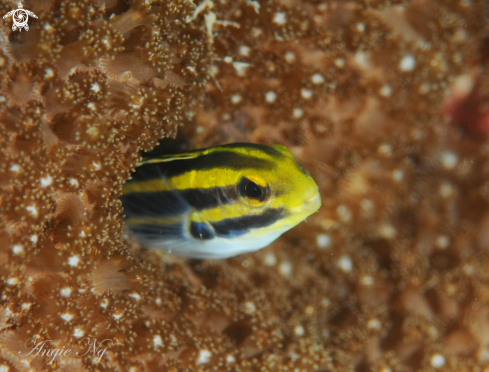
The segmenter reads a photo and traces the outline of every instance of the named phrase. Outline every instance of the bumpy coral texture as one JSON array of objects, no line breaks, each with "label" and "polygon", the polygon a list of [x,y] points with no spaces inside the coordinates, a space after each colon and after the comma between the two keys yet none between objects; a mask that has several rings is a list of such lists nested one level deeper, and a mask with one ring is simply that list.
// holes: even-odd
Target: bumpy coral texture
[{"label": "bumpy coral texture", "polygon": [[[3,19],[0,35],[0,371],[48,370],[61,371],[381,371],[489,371],[489,108],[489,9],[485,0],[461,1],[434,0],[224,1],[35,0],[22,4],[39,16],[29,20],[30,31],[11,31],[11,19]],[[223,261],[189,260],[146,250],[125,235],[119,191],[140,157],[140,150],[151,150],[162,137],[175,137],[179,126],[180,143],[191,148],[240,141],[287,145],[316,180],[324,202],[318,213],[262,251]],[[48,340],[46,348],[72,350],[64,355],[29,354],[28,346]],[[82,352],[88,343],[105,341],[106,353]],[[17,2],[2,2],[1,15],[17,7]]]}]

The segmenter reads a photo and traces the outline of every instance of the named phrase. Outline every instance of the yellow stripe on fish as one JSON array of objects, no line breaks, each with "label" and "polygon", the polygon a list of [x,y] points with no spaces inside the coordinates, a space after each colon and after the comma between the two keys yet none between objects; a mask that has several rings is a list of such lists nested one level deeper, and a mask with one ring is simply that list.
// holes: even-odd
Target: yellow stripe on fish
[{"label": "yellow stripe on fish", "polygon": [[139,240],[150,248],[161,249],[178,255],[197,258],[225,258],[260,249],[319,209],[321,202],[316,183],[302,168],[287,148],[281,145],[269,146],[246,143],[236,143],[179,154],[163,156],[144,160],[139,164],[133,178],[124,185],[121,198],[126,216],[126,225]]}]

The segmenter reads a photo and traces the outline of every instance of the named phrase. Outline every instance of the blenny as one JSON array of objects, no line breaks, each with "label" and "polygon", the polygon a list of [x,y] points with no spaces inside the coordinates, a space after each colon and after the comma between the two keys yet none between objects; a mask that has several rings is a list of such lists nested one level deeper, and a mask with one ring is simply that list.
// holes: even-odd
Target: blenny
[{"label": "blenny", "polygon": [[126,216],[125,222],[130,231],[147,248],[160,249],[177,255],[196,258],[222,259],[257,250],[268,245],[283,233],[293,227],[318,210],[321,204],[321,200],[316,183],[305,171],[286,147],[279,145],[270,146],[248,143],[234,143],[185,153],[145,159],[139,164],[132,178],[124,186],[121,198]]}]

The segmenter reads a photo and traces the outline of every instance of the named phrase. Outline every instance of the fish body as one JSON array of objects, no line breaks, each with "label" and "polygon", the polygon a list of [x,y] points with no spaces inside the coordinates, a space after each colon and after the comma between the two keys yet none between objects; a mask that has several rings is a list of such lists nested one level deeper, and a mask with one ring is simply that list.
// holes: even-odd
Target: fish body
[{"label": "fish body", "polygon": [[269,146],[247,143],[236,143],[184,153],[145,159],[139,164],[132,178],[124,186],[121,198],[126,216],[126,225],[139,241],[150,248],[163,250],[177,255],[196,258],[222,259],[257,250],[266,246],[320,208],[321,201],[317,185],[298,163],[288,149],[281,145]]}]

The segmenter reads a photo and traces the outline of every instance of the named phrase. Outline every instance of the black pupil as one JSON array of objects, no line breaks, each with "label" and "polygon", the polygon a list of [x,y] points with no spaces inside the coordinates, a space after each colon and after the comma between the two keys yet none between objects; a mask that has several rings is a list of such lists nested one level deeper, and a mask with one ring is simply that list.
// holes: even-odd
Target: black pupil
[{"label": "black pupil", "polygon": [[249,181],[245,186],[245,194],[247,197],[254,198],[260,198],[263,194],[262,188],[258,186],[258,185],[251,181]]}]

